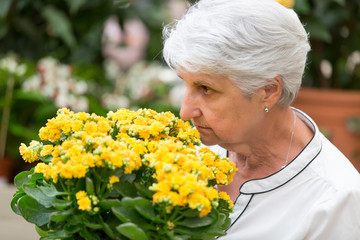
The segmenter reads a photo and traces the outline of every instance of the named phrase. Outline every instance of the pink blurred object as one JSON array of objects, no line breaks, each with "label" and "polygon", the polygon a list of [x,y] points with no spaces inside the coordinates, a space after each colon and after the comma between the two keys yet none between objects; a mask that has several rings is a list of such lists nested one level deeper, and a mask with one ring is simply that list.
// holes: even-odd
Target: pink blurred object
[{"label": "pink blurred object", "polygon": [[129,20],[125,21],[123,32],[120,26],[116,17],[110,17],[106,22],[104,27],[103,38],[103,56],[108,59],[115,61],[118,65],[121,70],[126,70],[136,63],[142,60],[145,56],[145,50],[149,40],[149,34],[145,25],[140,20],[134,19]]}]

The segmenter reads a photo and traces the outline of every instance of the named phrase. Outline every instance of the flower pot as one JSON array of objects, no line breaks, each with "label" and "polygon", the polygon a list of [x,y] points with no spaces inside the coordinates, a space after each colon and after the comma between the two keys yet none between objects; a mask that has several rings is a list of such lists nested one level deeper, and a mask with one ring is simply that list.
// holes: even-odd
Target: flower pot
[{"label": "flower pot", "polygon": [[9,183],[13,181],[14,173],[14,160],[11,158],[5,156],[4,158],[0,158],[0,178],[2,178],[6,180]]},{"label": "flower pot", "polygon": [[319,128],[329,139],[352,163],[359,172],[360,170],[360,135],[349,130],[347,122],[350,119],[360,117],[360,91],[324,89],[302,88],[299,93],[298,96],[293,104],[293,106],[307,113],[317,124]]}]

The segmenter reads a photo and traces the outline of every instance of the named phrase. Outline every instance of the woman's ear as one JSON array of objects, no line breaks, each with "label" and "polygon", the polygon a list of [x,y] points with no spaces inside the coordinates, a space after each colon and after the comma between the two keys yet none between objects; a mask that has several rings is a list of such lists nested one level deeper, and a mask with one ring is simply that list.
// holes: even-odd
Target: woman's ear
[{"label": "woman's ear", "polygon": [[280,99],[282,92],[282,79],[280,75],[278,75],[272,80],[274,81],[270,84],[264,87],[264,96],[263,100],[266,106],[269,108],[273,107],[278,101]]}]

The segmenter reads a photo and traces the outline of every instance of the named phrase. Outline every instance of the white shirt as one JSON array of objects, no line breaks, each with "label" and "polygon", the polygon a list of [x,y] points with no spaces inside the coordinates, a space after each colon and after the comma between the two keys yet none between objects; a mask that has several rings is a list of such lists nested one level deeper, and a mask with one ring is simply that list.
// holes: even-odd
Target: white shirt
[{"label": "white shirt", "polygon": [[[314,130],[313,138],[298,156],[284,168],[265,178],[246,181],[240,188],[238,197],[234,203],[234,211],[230,216],[232,224],[227,231],[227,235],[218,239],[225,240],[344,240],[360,240],[360,175],[345,156],[319,132],[318,127],[309,117],[297,109],[293,109],[299,118]],[[211,146],[212,151],[218,152],[224,156],[227,151],[219,146]]]}]

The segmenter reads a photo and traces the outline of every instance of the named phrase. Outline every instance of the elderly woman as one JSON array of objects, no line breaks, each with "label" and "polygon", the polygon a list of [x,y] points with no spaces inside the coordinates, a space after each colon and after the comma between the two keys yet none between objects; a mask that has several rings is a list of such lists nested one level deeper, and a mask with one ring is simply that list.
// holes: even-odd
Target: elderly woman
[{"label": "elderly woman", "polygon": [[234,211],[231,216],[232,223],[223,239],[272,239],[279,240],[283,239],[350,240],[360,239],[360,175],[345,156],[323,136],[312,119],[300,110],[290,107],[300,87],[307,54],[310,49],[307,34],[294,11],[283,6],[274,0],[201,0],[191,7],[185,16],[175,24],[164,29],[164,58],[185,82],[187,88],[180,114],[183,119],[190,120],[200,133],[203,144],[212,145],[211,149],[229,157],[231,161],[235,162],[238,169],[232,183],[225,187],[218,187],[228,193],[234,202]]}]

